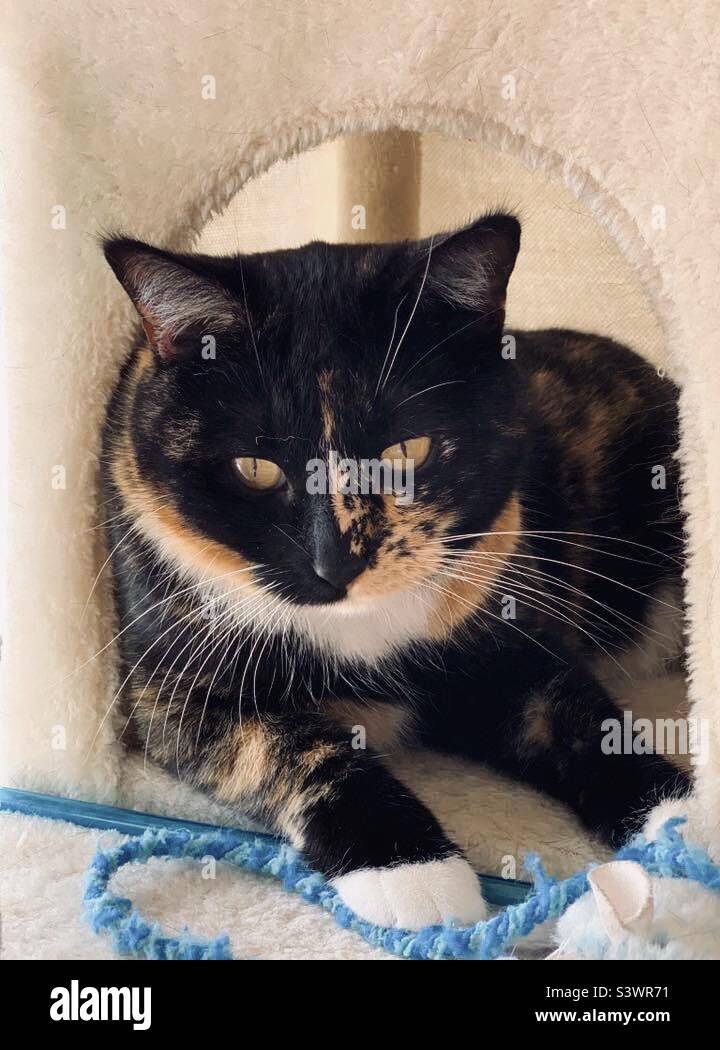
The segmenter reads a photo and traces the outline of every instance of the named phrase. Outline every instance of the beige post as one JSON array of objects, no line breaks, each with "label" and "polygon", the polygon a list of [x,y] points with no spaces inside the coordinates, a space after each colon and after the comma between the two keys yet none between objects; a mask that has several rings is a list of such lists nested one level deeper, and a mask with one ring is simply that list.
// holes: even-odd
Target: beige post
[{"label": "beige post", "polygon": [[420,137],[417,133],[394,130],[347,137],[338,143],[337,241],[342,242],[379,242],[418,238],[419,216],[421,151]]}]

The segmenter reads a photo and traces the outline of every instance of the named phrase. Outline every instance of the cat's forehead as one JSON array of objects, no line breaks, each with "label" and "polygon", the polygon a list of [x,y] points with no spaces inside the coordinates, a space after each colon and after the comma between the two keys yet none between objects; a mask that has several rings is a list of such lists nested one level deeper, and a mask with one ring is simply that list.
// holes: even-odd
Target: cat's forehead
[{"label": "cat's forehead", "polygon": [[361,360],[368,341],[365,336],[381,328],[386,328],[403,296],[398,275],[403,267],[400,251],[377,245],[333,245],[317,242],[295,249],[252,257],[254,265],[246,285],[252,283],[252,288],[241,290],[250,296],[249,313],[255,315],[261,329],[270,337],[274,335],[285,341],[287,350],[298,350],[306,360],[315,360],[329,350],[335,355],[348,351],[355,354],[356,361]]},{"label": "cat's forehead", "polygon": [[[275,392],[286,401],[298,401],[302,407],[327,419],[332,407],[343,405],[346,414],[370,410],[380,394],[386,355],[394,351],[393,317],[403,297],[378,277],[387,265],[376,246],[308,245],[294,253],[279,253],[263,259],[263,274],[269,302],[263,304],[265,321],[248,337],[257,339],[260,369],[265,371]],[[417,336],[417,331],[404,340],[406,354]]]},{"label": "cat's forehead", "polygon": [[275,437],[292,434],[303,439],[303,447],[311,447],[315,450],[348,449],[367,438],[371,439],[387,418],[384,402],[374,397],[377,368],[363,367],[350,367],[346,361],[324,356],[298,372],[290,371],[285,375],[283,385],[277,388],[268,406],[268,426]]},{"label": "cat's forehead", "polygon": [[404,246],[332,244],[319,240],[299,247],[258,254],[245,259],[254,267],[259,278],[272,285],[276,291],[285,291],[295,297],[303,285],[308,291],[321,288],[329,302],[340,298],[343,290],[338,284],[360,291],[387,275],[387,271],[402,261]]}]

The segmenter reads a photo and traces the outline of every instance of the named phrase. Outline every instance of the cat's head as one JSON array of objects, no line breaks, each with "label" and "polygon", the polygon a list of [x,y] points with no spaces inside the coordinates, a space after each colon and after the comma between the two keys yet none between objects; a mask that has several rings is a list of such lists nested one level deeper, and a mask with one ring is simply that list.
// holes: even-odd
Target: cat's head
[{"label": "cat's head", "polygon": [[[269,588],[294,604],[346,610],[433,580],[440,589],[447,583],[437,573],[447,552],[475,541],[453,538],[492,529],[499,520],[514,529],[513,494],[522,455],[524,424],[514,355],[503,346],[504,297],[519,245],[520,225],[511,215],[493,214],[455,233],[393,245],[333,245],[317,242],[297,249],[222,258],[172,254],[136,241],[116,238],[105,243],[106,258],[140,314],[146,338],[130,364],[123,397],[112,418],[113,477],[152,541],[190,574],[243,574],[245,586]],[[359,465],[355,477],[342,458]],[[395,463],[395,473],[375,464]]]}]

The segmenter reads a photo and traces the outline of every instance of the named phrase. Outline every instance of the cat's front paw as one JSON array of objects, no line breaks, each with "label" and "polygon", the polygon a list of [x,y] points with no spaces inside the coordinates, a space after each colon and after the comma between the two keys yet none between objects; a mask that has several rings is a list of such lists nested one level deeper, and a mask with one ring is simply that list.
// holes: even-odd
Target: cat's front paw
[{"label": "cat's front paw", "polygon": [[487,906],[482,898],[478,878],[465,859],[458,855],[442,859],[419,863],[407,863],[385,868],[363,868],[335,878],[331,882],[346,905],[359,917],[379,926],[416,930],[426,926],[453,922],[460,926],[472,924],[487,917]]}]

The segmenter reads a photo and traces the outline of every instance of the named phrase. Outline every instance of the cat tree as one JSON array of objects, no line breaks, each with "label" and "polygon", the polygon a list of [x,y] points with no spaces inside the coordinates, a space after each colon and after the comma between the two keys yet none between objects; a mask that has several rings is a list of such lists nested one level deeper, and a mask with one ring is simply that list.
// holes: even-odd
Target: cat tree
[{"label": "cat tree", "polygon": [[[717,423],[720,388],[717,183],[720,133],[716,110],[718,29],[713,3],[703,1],[681,12],[673,6],[543,0],[539,5],[474,0],[347,4],[316,0],[296,8],[275,0],[239,6],[229,0],[110,4],[104,0],[82,10],[74,0],[41,0],[30,9],[18,4],[10,15],[3,65],[4,393],[6,411],[3,635],[0,784],[100,801],[133,803],[113,712],[105,716],[116,687],[108,581],[104,561],[95,486],[100,425],[134,318],[97,248],[97,234],[119,229],[174,250],[185,249],[246,181],[278,160],[342,134],[398,129],[401,133],[438,131],[505,151],[563,183],[590,209],[633,265],[664,324],[671,370],[681,384],[683,486],[688,521],[687,619],[691,712],[710,726],[708,760],[696,766],[691,834],[720,857],[720,660],[716,640],[720,618],[720,436]],[[391,234],[408,197],[393,195],[394,164],[413,166],[409,139],[395,133],[393,161],[380,181],[367,180],[368,171],[383,169],[382,157],[356,151],[346,157],[346,205],[360,192],[375,210],[375,226]],[[146,791],[145,807],[172,812],[190,803],[180,789],[158,778]],[[222,818],[220,808],[206,806],[204,816]]]}]

